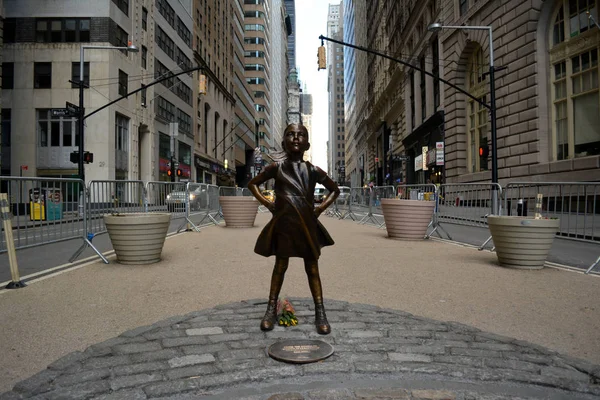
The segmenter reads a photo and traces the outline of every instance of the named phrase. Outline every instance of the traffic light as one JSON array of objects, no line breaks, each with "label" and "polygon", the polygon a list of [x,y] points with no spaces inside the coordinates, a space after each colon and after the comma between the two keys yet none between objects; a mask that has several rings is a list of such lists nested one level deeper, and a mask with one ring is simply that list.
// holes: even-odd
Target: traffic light
[{"label": "traffic light", "polygon": [[320,46],[318,49],[318,70],[325,69],[326,69],[326,57],[325,48],[324,46]]},{"label": "traffic light", "polygon": [[489,154],[489,150],[488,146],[480,146],[479,149],[479,156],[484,159],[487,159]]},{"label": "traffic light", "polygon": [[183,176],[182,175],[182,170],[178,168],[176,171],[176,175],[179,177]]},{"label": "traffic light", "polygon": [[[93,153],[92,153],[85,151],[83,155],[83,162],[87,164],[92,163],[93,163]],[[79,163],[79,151],[75,151],[70,153],[70,162],[77,164]]]},{"label": "traffic light", "polygon": [[84,154],[84,163],[89,164],[89,163],[93,163],[93,153],[92,153],[85,151]]},{"label": "traffic light", "polygon": [[207,92],[207,80],[206,75],[202,74],[200,74],[199,77],[199,94],[206,94]]}]

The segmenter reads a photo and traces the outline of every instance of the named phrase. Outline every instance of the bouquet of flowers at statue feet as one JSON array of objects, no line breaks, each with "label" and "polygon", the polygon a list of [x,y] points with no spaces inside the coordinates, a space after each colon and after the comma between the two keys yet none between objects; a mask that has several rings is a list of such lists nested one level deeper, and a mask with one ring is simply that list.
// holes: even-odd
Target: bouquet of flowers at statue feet
[{"label": "bouquet of flowers at statue feet", "polygon": [[277,307],[278,321],[279,325],[287,327],[294,326],[298,324],[298,320],[296,316],[295,317],[295,312],[294,308],[291,303],[287,298],[282,298],[284,299],[279,299]]}]

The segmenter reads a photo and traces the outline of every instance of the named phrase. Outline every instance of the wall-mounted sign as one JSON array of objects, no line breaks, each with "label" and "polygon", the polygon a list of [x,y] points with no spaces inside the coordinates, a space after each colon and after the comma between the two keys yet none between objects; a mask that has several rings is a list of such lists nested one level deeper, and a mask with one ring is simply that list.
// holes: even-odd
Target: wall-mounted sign
[{"label": "wall-mounted sign", "polygon": [[428,171],[427,164],[427,158],[428,146],[422,146],[422,169],[426,171],[427,169]]},{"label": "wall-mounted sign", "polygon": [[415,163],[415,171],[419,171],[423,169],[423,154],[416,156],[414,161]]},{"label": "wall-mounted sign", "polygon": [[445,154],[444,147],[444,142],[436,142],[436,166],[440,166],[444,165],[445,160],[444,155]]}]

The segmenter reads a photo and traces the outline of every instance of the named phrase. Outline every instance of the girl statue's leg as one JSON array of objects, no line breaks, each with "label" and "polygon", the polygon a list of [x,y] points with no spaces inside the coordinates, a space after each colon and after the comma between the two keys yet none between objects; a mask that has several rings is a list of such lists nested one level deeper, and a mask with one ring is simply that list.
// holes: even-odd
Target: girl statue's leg
[{"label": "girl statue's leg", "polygon": [[273,270],[270,289],[268,305],[265,315],[262,320],[260,326],[261,330],[265,331],[269,331],[273,329],[276,322],[277,304],[278,297],[282,286],[286,270],[287,270],[289,262],[289,258],[284,258],[276,257],[275,265]]},{"label": "girl statue's leg", "polygon": [[322,289],[317,260],[312,260],[304,259],[305,266],[305,270],[307,274],[311,291],[315,305],[315,325],[318,333],[323,335],[331,333],[331,328],[327,320],[323,303]]}]

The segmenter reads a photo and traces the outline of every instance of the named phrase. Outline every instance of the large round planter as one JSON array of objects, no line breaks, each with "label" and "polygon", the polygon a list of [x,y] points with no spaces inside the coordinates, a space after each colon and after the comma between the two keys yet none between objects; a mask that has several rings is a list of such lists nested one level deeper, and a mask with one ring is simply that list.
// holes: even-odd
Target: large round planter
[{"label": "large round planter", "polygon": [[246,196],[220,196],[219,201],[226,227],[243,228],[253,227],[256,217],[258,211],[259,203],[254,197]]},{"label": "large round planter", "polygon": [[420,240],[424,238],[435,208],[435,201],[404,200],[400,199],[381,199],[381,204],[386,227],[389,238],[408,240]]},{"label": "large round planter", "polygon": [[124,264],[148,264],[160,261],[163,247],[169,227],[171,215],[167,213],[134,213],[130,214],[124,213],[125,214],[104,215],[104,221],[117,258],[117,262]]},{"label": "large round planter", "polygon": [[488,224],[494,244],[499,263],[503,266],[522,269],[542,269],[551,248],[556,233],[560,226],[560,219],[537,219],[515,216],[487,216]]}]

